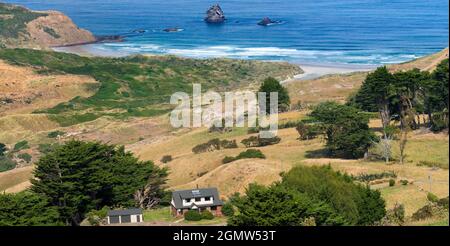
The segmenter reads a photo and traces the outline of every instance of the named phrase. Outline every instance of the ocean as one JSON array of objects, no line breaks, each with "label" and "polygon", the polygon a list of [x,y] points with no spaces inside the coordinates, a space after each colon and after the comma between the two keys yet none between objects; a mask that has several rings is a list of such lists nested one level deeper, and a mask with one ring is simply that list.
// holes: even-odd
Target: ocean
[{"label": "ocean", "polygon": [[[9,0],[5,2],[20,4],[35,10],[59,10],[71,17],[80,27],[88,29],[96,35],[128,35],[123,43],[108,43],[91,45],[90,48],[99,52],[124,55],[140,53],[169,54],[199,58],[223,57],[244,59],[279,60],[303,63],[320,64],[376,65],[403,62],[436,52],[448,46],[449,38],[449,29],[448,0],[264,0],[197,0],[193,1],[179,0],[81,0],[74,1],[60,0],[42,1],[32,0]],[[225,24],[215,25],[206,24],[203,20],[206,10],[216,2],[220,4],[227,18]],[[268,27],[256,25],[265,16],[282,23]],[[179,28],[180,32],[163,32],[164,28]],[[130,34],[133,30],[144,30],[146,32]]]}]

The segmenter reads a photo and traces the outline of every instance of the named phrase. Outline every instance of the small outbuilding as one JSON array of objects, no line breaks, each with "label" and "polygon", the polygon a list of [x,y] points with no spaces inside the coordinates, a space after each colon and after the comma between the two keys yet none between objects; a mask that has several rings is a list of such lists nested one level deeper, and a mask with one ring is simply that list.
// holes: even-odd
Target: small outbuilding
[{"label": "small outbuilding", "polygon": [[143,222],[143,214],[142,209],[138,208],[130,208],[132,209],[116,210],[112,210],[108,211],[107,216],[107,224],[115,224],[132,223],[136,223]]}]

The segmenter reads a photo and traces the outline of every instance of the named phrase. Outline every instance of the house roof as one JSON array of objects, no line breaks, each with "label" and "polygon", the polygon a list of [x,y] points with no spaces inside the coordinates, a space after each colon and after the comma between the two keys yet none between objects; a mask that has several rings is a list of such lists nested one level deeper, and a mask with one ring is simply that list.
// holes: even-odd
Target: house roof
[{"label": "house roof", "polygon": [[[219,194],[217,188],[204,188],[202,189],[197,189],[183,190],[173,191],[172,193],[172,197],[174,205],[176,209],[190,208],[195,205],[196,207],[215,206],[223,205],[223,203],[220,199]],[[213,197],[213,204],[201,205],[203,204],[196,204],[194,203],[189,206],[183,206],[183,204],[182,200],[185,199],[198,198],[201,197]]]},{"label": "house roof", "polygon": [[131,209],[117,210],[109,210],[107,214],[109,216],[118,216],[129,215],[133,215],[142,214],[142,209],[138,208],[129,208]]}]

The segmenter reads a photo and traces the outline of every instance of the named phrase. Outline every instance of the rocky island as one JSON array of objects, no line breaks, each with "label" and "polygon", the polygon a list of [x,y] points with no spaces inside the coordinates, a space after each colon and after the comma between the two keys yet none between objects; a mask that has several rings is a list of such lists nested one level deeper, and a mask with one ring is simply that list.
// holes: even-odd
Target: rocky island
[{"label": "rocky island", "polygon": [[258,25],[264,26],[268,26],[276,24],[280,24],[281,22],[282,21],[274,20],[270,19],[269,17],[267,17],[263,18],[259,23],[258,21]]},{"label": "rocky island", "polygon": [[225,21],[225,17],[224,13],[219,4],[218,4],[211,6],[206,13],[205,22],[210,23],[222,23]]}]

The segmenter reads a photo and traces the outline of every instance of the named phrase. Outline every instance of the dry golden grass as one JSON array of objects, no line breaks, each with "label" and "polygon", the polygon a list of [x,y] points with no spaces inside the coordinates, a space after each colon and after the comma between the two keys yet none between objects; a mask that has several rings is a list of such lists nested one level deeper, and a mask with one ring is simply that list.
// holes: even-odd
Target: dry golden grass
[{"label": "dry golden grass", "polygon": [[15,66],[10,65],[0,60],[0,91],[1,99],[6,98],[12,99],[13,103],[2,105],[0,103],[0,116],[11,114],[19,114],[30,113],[35,110],[50,108],[62,102],[65,102],[77,96],[86,97],[91,96],[96,91],[92,89],[97,82],[92,78],[87,76],[69,75],[38,75],[32,68]]},{"label": "dry golden grass", "polygon": [[292,102],[295,103],[300,102],[305,105],[314,104],[329,100],[341,102],[345,102],[348,96],[359,88],[367,75],[367,72],[358,72],[344,75],[330,75],[311,80],[295,80],[286,84]]},{"label": "dry golden grass", "polygon": [[449,58],[449,48],[445,48],[445,49],[437,53],[427,56],[411,61],[399,64],[391,65],[389,67],[390,71],[408,70],[415,68],[418,68],[425,71],[433,71],[439,63],[441,61],[447,58]]},{"label": "dry golden grass", "polygon": [[250,183],[256,183],[264,185],[268,185],[275,181],[280,179],[279,174],[282,170],[278,161],[273,161],[257,159],[253,160],[241,160],[220,166],[208,173],[192,182],[176,186],[170,187],[173,189],[191,189],[197,187],[216,187],[220,190],[222,198],[226,198],[236,192],[243,193]]},{"label": "dry golden grass", "polygon": [[[5,172],[0,173],[0,192],[6,191],[7,192],[19,192],[29,187],[25,185],[32,176],[32,172],[33,168],[32,166],[30,166],[26,167],[20,168]],[[21,189],[16,189],[19,188]]]},{"label": "dry golden grass", "polygon": [[[366,173],[378,173],[392,171],[398,175],[397,181],[404,179],[411,180],[413,184],[391,188],[386,188],[387,184],[378,187],[387,201],[388,208],[392,207],[396,202],[403,203],[409,216],[426,202],[426,195],[430,188],[428,180],[430,174],[435,181],[431,191],[440,197],[448,196],[449,192],[448,183],[449,175],[447,170],[434,170],[428,167],[420,167],[416,165],[420,160],[448,161],[448,148],[449,142],[446,134],[435,134],[418,131],[411,133],[411,137],[407,147],[407,163],[403,165],[397,164],[388,165],[381,161],[376,162],[360,160],[348,160],[328,158],[315,158],[307,154],[311,151],[317,151],[323,149],[325,141],[321,139],[298,141],[298,134],[294,128],[280,129],[278,134],[282,141],[276,145],[259,148],[268,159],[262,160],[245,159],[222,165],[222,159],[226,156],[234,156],[246,149],[239,141],[250,136],[245,129],[236,129],[232,132],[224,134],[208,133],[206,129],[198,129],[173,135],[147,145],[140,145],[132,150],[143,159],[153,160],[159,165],[169,167],[170,172],[168,186],[172,189],[179,189],[201,187],[217,187],[223,196],[228,196],[236,192],[243,192],[249,183],[255,182],[265,185],[269,184],[280,179],[279,172],[288,171],[295,165],[330,165],[336,170],[355,175]],[[237,140],[240,148],[223,150],[199,154],[192,153],[192,147],[214,138]],[[280,119],[287,121],[292,120],[297,120],[305,114],[301,112],[288,112],[280,115]],[[173,161],[165,165],[158,161],[165,155],[172,155]],[[375,120],[370,124],[374,127],[379,127],[379,122]],[[395,148],[399,145],[395,143]]]},{"label": "dry golden grass", "polygon": [[39,133],[43,131],[49,131],[59,127],[57,123],[50,120],[46,115],[38,114],[22,114],[18,115],[11,115],[0,117],[0,142],[8,144],[13,144],[24,139],[28,139],[29,140],[38,138]]}]

